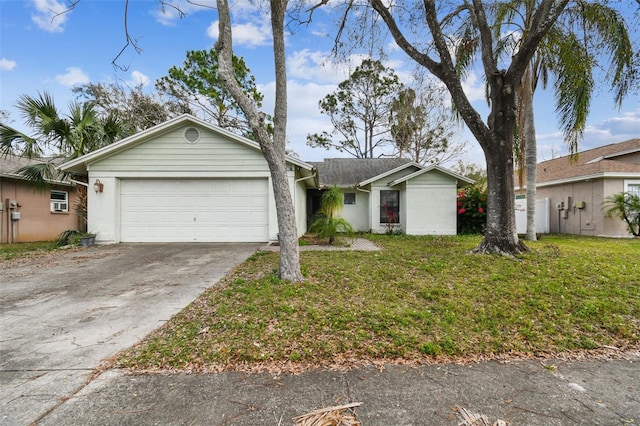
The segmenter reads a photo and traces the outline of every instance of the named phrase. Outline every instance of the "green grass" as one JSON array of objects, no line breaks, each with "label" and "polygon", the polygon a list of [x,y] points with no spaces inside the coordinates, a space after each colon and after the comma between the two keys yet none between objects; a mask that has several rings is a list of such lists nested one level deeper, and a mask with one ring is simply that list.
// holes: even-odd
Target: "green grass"
[{"label": "green grass", "polygon": [[13,244],[0,244],[0,260],[7,260],[15,258],[30,256],[52,251],[56,249],[56,241],[45,241],[43,242],[17,243]]},{"label": "green grass", "polygon": [[140,344],[119,356],[117,366],[145,369],[191,369],[200,370],[235,368],[240,364],[271,363],[325,364],[342,359],[378,359],[435,360],[456,357],[498,356],[506,354],[538,355],[611,346],[621,347],[640,344],[640,241],[560,236],[546,236],[541,241],[529,244],[532,251],[515,259],[467,254],[480,240],[476,237],[369,236],[385,250],[378,252],[302,252],[302,267],[308,281],[301,284],[282,282],[274,275],[278,259],[276,253],[258,253],[251,258]]}]

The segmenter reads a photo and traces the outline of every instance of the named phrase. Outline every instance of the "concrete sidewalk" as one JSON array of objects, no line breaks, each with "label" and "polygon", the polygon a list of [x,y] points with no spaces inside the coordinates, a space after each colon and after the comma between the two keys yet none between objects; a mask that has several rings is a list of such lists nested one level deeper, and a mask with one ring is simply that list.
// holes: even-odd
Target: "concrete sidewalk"
[{"label": "concrete sidewalk", "polygon": [[347,372],[331,371],[317,371],[296,375],[287,374],[276,377],[266,374],[222,373],[212,374],[130,375],[122,371],[107,371],[41,421],[44,425],[293,425],[293,418],[319,408],[356,402],[363,403],[354,410],[361,425],[458,425],[457,407],[486,415],[491,422],[501,419],[512,425],[617,425],[640,424],[640,353],[631,353],[626,360],[538,361],[487,362],[468,365],[388,366],[380,370],[370,367],[355,369]]}]

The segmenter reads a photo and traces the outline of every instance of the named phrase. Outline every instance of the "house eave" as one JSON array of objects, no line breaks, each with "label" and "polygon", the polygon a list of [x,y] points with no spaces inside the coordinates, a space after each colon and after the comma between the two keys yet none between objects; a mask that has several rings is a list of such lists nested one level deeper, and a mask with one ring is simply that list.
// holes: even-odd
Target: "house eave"
[{"label": "house eave", "polygon": [[[640,178],[640,173],[636,172],[601,172],[592,174],[572,177],[561,179],[538,183],[536,185],[538,188],[543,187],[559,185],[563,184],[587,181],[597,179],[611,178],[622,179],[629,179],[627,178],[635,179]],[[527,186],[521,187],[517,186],[515,189],[523,189]]]},{"label": "house eave", "polygon": [[631,149],[614,153],[609,154],[598,157],[591,160],[584,164],[589,164],[596,163],[603,160],[615,158],[622,156],[623,156],[640,152],[640,148],[633,148],[635,149]]},{"label": "house eave", "polygon": [[419,169],[424,169],[424,166],[412,161],[397,167],[393,169],[356,184],[355,187],[360,187],[368,185],[374,182],[379,180],[410,167],[416,167]]},{"label": "house eave", "polygon": [[[0,178],[4,178],[16,180],[24,182],[25,184],[29,184],[29,181],[23,177],[17,174],[7,173],[0,173]],[[72,183],[67,181],[53,180],[45,180],[46,183],[52,185],[57,185],[64,186],[73,187],[76,186]]]},{"label": "house eave", "polygon": [[452,177],[467,184],[471,185],[475,183],[475,181],[459,174],[437,165],[433,165],[417,171],[411,174],[404,176],[393,181],[387,185],[391,187],[414,178],[428,172],[435,170]]}]

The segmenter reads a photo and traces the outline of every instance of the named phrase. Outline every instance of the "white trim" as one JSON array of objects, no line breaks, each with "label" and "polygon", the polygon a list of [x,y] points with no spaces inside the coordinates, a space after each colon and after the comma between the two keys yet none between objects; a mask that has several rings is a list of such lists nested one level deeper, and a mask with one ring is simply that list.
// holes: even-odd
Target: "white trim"
[{"label": "white trim", "polygon": [[[543,187],[583,181],[595,179],[608,178],[631,178],[640,177],[640,172],[601,172],[588,175],[585,175],[550,181],[537,183],[535,187]],[[520,187],[514,187],[517,189]]]},{"label": "white trim", "polygon": [[420,170],[419,170],[411,174],[397,179],[389,183],[388,186],[394,186],[400,183],[405,182],[413,178],[421,175],[430,171],[435,170],[455,178],[458,180],[461,180],[469,184],[474,184],[475,181],[459,174],[442,167],[438,165],[433,165]]},{"label": "white trim", "polygon": [[[52,189],[50,192],[50,213],[69,213],[69,191],[64,191],[56,190]],[[53,193],[64,194],[64,200],[54,200],[52,197]]]},{"label": "white trim", "polygon": [[391,175],[395,173],[403,170],[411,166],[416,167],[420,169],[424,169],[424,166],[412,161],[388,171],[356,184],[355,187],[361,186],[365,186],[369,184],[384,178]]},{"label": "white trim", "polygon": [[240,178],[262,178],[271,176],[268,171],[258,171],[252,172],[236,171],[232,172],[226,171],[119,171],[92,171],[91,173],[96,176],[115,178],[231,178],[235,179]]},{"label": "white trim", "polygon": [[595,158],[583,164],[592,164],[600,162],[604,160],[615,158],[626,155],[635,153],[640,152],[640,148],[636,148],[638,149],[632,149],[620,152],[604,155]]},{"label": "white trim", "polygon": [[640,185],[640,179],[632,179],[626,180],[625,178],[624,183],[624,192],[629,192],[629,189],[630,185]]}]

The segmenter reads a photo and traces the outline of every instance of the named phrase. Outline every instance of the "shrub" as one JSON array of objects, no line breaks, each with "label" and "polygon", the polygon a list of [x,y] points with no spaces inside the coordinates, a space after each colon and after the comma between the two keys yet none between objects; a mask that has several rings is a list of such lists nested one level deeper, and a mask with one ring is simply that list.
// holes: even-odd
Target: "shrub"
[{"label": "shrub", "polygon": [[459,189],[457,200],[457,230],[458,234],[481,234],[485,231],[486,221],[487,197],[486,192],[475,186]]},{"label": "shrub", "polygon": [[353,227],[344,219],[335,217],[342,208],[344,199],[342,191],[336,185],[329,189],[322,195],[320,211],[310,227],[310,231],[317,234],[321,238],[328,238],[329,244],[333,244],[340,234],[345,234],[349,236],[353,236]]},{"label": "shrub", "polygon": [[640,196],[629,192],[621,192],[623,193],[614,194],[606,198],[604,202],[605,213],[607,217],[618,217],[622,219],[626,222],[629,232],[635,236],[640,236]]}]

